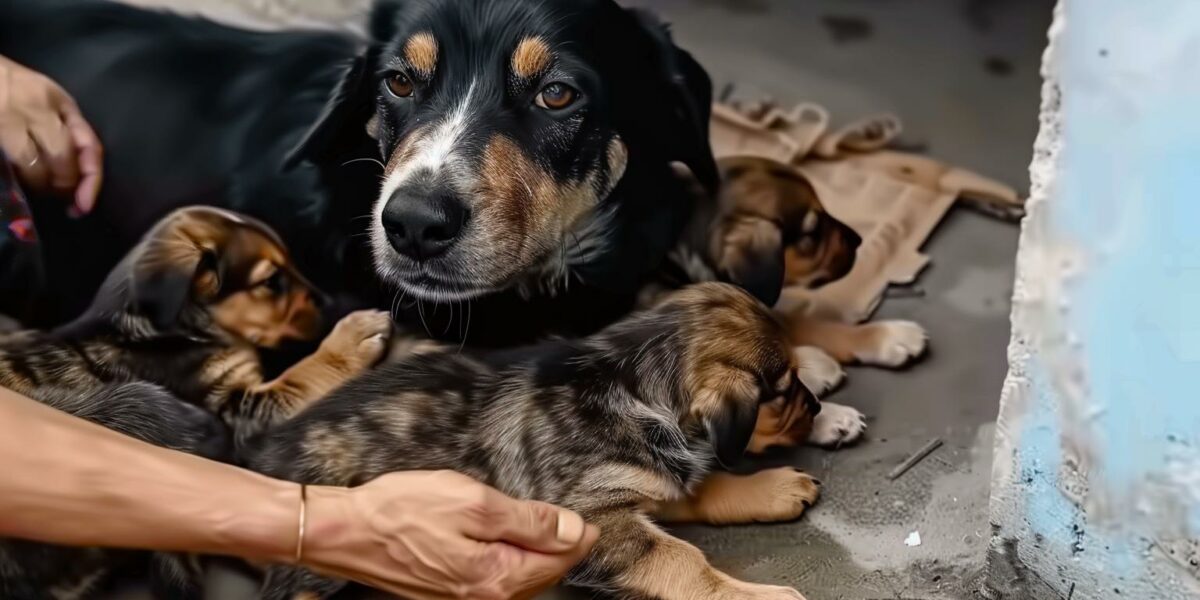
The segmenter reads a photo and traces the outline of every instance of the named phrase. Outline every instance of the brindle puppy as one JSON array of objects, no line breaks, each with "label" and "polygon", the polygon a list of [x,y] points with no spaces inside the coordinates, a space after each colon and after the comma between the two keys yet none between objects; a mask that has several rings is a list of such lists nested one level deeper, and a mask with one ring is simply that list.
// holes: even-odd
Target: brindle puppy
[{"label": "brindle puppy", "polygon": [[[700,550],[658,528],[649,517],[738,523],[796,519],[819,494],[819,482],[790,468],[745,477],[709,474],[714,462],[728,464],[740,458],[752,440],[762,405],[777,404],[795,421],[809,420],[820,407],[799,381],[795,359],[782,324],[748,293],[727,284],[709,283],[682,290],[656,306],[580,341],[555,340],[531,347],[471,357],[452,350],[422,354],[378,369],[351,382],[250,446],[249,465],[269,475],[312,484],[357,485],[394,470],[450,469],[468,474],[515,497],[542,500],[576,510],[603,531],[591,555],[567,577],[571,584],[633,596],[673,599],[802,598],[794,589],[740,582],[710,566]],[[263,594],[265,598],[282,599],[305,593],[327,598],[341,586],[301,570],[279,567],[270,571]]]},{"label": "brindle puppy", "polygon": [[[91,308],[75,322],[54,332],[23,332],[0,337],[0,385],[49,405],[154,444],[218,459],[228,456],[226,428],[239,440],[289,416],[373,364],[382,356],[391,330],[387,314],[372,312],[356,313],[343,320],[315,353],[272,381],[265,383],[256,347],[273,347],[285,340],[315,338],[320,327],[313,289],[293,267],[279,238],[261,223],[226,211],[207,208],[189,208],[175,212],[159,223],[110,275]],[[67,549],[38,544],[0,541],[0,598],[85,598],[122,554],[94,549]]]}]

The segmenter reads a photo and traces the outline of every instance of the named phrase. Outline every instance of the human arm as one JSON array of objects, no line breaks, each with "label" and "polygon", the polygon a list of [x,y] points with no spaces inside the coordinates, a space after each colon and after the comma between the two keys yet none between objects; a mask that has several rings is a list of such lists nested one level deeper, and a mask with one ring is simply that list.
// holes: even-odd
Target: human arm
[{"label": "human arm", "polygon": [[[0,387],[0,471],[0,536],[77,546],[99,546],[228,555],[272,563],[293,563],[296,553],[299,529],[299,486],[215,462],[149,445],[55,410]],[[588,551],[599,533],[573,513],[542,504],[516,501],[459,474],[414,472],[389,475],[356,489],[310,487],[307,496],[307,523],[302,564],[329,576],[351,579],[415,599],[452,597],[467,589],[473,597],[526,598],[552,584]]]}]

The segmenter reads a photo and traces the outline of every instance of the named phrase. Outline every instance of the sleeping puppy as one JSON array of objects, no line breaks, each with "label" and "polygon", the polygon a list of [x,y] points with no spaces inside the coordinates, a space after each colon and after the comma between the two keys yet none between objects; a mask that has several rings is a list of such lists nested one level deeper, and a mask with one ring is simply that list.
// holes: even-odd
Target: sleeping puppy
[{"label": "sleeping puppy", "polygon": [[[150,443],[219,460],[231,459],[227,431],[231,431],[234,444],[267,426],[284,419],[373,364],[383,355],[391,321],[384,313],[358,312],[341,321],[317,352],[272,381],[264,381],[256,348],[273,347],[288,339],[313,339],[320,331],[315,291],[292,265],[279,237],[259,222],[222,210],[198,207],[178,210],[154,227],[110,275],[88,312],[75,322],[52,332],[25,331],[0,337],[0,385],[64,411]],[[0,541],[0,597],[9,599],[86,598],[110,570],[133,554],[96,549],[68,549],[33,543]],[[160,566],[177,570],[178,561],[163,559]]]},{"label": "sleeping puppy", "polygon": [[37,399],[51,388],[91,391],[114,384],[143,381],[161,386],[176,397],[217,414],[240,440],[288,416],[370,366],[382,356],[391,327],[386,313],[359,312],[343,320],[315,353],[274,380],[264,381],[257,349],[278,347],[283,341],[315,339],[321,329],[317,292],[292,265],[284,245],[271,230],[258,221],[219,209],[194,207],[178,210],[159,223],[112,272],[90,308],[81,318],[53,332],[26,332],[0,339],[0,385]]},{"label": "sleeping puppy", "polygon": [[[698,549],[662,531],[650,518],[736,523],[795,519],[816,499],[819,483],[794,469],[766,471],[747,477],[709,473],[714,464],[736,462],[751,443],[764,405],[779,405],[793,424],[808,422],[819,407],[797,377],[797,366],[783,327],[772,312],[745,292],[728,284],[708,283],[685,289],[587,339],[551,341],[527,348],[470,356],[452,350],[423,354],[400,363],[386,365],[355,380],[250,445],[249,466],[272,476],[313,484],[354,486],[394,470],[450,469],[464,473],[516,497],[550,502],[575,510],[603,531],[591,555],[568,576],[568,583],[627,596],[667,600],[799,599],[795,590],[738,581],[712,568]],[[301,570],[281,566],[269,572],[263,598],[328,597],[342,586]]]},{"label": "sleeping puppy", "polygon": [[[710,252],[719,273],[752,289],[763,289],[768,282],[782,281],[783,287],[813,289],[846,275],[855,263],[855,253],[862,240],[855,232],[829,215],[822,206],[812,185],[795,170],[770,160],[755,158],[735,158],[720,161],[722,184],[719,206],[720,217],[710,239]],[[894,368],[909,363],[924,347],[924,331],[918,325],[903,321],[885,321],[863,324],[847,324],[831,319],[789,313],[786,319],[796,345],[818,348],[842,364],[856,363]],[[760,292],[779,297],[779,287]],[[781,263],[783,278],[773,277]]]},{"label": "sleeping puppy", "polygon": [[827,212],[809,183],[792,169],[769,160],[748,157],[719,160],[720,185],[714,200],[688,170],[676,168],[676,176],[686,183],[698,207],[655,285],[642,289],[641,303],[645,305],[666,289],[701,281],[724,281],[742,286],[768,305],[774,305],[785,286],[815,288],[845,276],[854,267],[856,251],[861,242],[860,236]]}]

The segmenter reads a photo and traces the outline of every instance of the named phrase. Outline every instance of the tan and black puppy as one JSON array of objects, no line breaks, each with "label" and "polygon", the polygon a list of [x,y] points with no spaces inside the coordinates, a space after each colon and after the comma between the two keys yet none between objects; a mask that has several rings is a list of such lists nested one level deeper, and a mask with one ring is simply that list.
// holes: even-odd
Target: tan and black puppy
[{"label": "tan and black puppy", "polygon": [[854,265],[860,236],[825,210],[810,183],[792,169],[771,160],[749,157],[723,159],[718,163],[721,181],[715,201],[691,174],[681,169],[676,170],[677,176],[691,183],[691,191],[698,208],[671,256],[659,285],[643,291],[643,305],[663,288],[704,281],[725,281],[741,285],[766,304],[774,305],[784,287],[795,286],[815,288],[845,276]]},{"label": "tan and black puppy", "polygon": [[54,387],[86,392],[115,384],[141,382],[159,385],[175,397],[218,414],[239,438],[284,418],[375,363],[385,350],[391,326],[387,314],[376,312],[355,313],[338,325],[317,352],[272,381],[264,381],[257,348],[274,348],[284,341],[313,339],[321,332],[317,293],[291,264],[285,246],[268,227],[250,218],[219,209],[195,207],[178,210],[159,222],[112,272],[89,310],[76,321],[53,332],[25,332],[0,340],[0,385],[38,399]]},{"label": "tan and black puppy", "polygon": [[[24,331],[0,338],[0,385],[54,407],[151,443],[216,459],[229,458],[228,431],[238,440],[288,417],[381,359],[390,335],[390,320],[385,313],[358,312],[341,321],[316,352],[272,381],[264,381],[257,348],[275,346],[288,339],[312,339],[320,333],[315,291],[290,263],[286,249],[272,231],[255,220],[226,211],[200,207],[177,210],[156,225],[110,275],[90,309],[74,323],[53,332]],[[86,598],[122,554],[95,549],[69,549],[37,544],[0,541],[0,598]]]},{"label": "tan and black puppy", "polygon": [[[424,354],[374,370],[343,387],[250,446],[249,465],[269,475],[312,484],[357,485],[390,471],[444,469],[460,471],[518,498],[535,499],[574,509],[603,531],[590,557],[568,576],[571,584],[633,597],[674,599],[802,598],[794,589],[740,582],[710,566],[700,550],[658,528],[651,518],[735,523],[788,520],[798,517],[817,497],[820,483],[792,469],[776,469],[749,476],[709,473],[715,464],[737,461],[752,442],[762,405],[786,406],[792,422],[808,419],[819,407],[797,378],[797,365],[783,326],[766,307],[737,287],[712,282],[681,290],[656,306],[580,341],[555,340],[518,350],[468,356],[455,349]],[[305,571],[280,567],[269,573],[263,598],[327,597],[342,586]]]},{"label": "tan and black puppy", "polygon": [[753,290],[761,290],[766,302],[773,304],[783,286],[815,288],[845,276],[853,267],[861,236],[826,212],[811,184],[793,169],[770,160],[755,158],[731,158],[719,161],[722,183],[718,199],[719,217],[714,224],[709,240],[709,252],[718,273]]}]

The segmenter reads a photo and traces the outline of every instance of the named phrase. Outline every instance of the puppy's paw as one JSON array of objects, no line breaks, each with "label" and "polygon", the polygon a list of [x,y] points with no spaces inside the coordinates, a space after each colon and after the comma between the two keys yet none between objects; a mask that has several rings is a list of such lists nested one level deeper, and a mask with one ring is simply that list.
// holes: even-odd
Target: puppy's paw
[{"label": "puppy's paw", "polygon": [[758,522],[789,522],[800,518],[805,511],[813,506],[820,496],[821,484],[818,480],[807,474],[793,468],[787,467],[762,471],[751,476],[752,481],[764,486],[763,512],[754,519]]},{"label": "puppy's paw", "polygon": [[821,412],[815,417],[812,430],[809,439],[809,444],[825,447],[837,448],[857,441],[861,438],[867,427],[864,414],[850,407],[829,402],[823,402]]},{"label": "puppy's paw", "polygon": [[862,364],[891,368],[903,367],[925,353],[929,337],[925,330],[918,324],[908,321],[881,321],[861,326],[869,331],[868,341],[865,347],[854,354]]},{"label": "puppy's paw", "polygon": [[780,586],[756,584],[739,581],[733,590],[719,592],[718,598],[722,600],[730,599],[743,600],[806,600],[796,589]]},{"label": "puppy's paw", "polygon": [[803,384],[816,396],[820,397],[835,389],[844,382],[847,374],[837,360],[819,348],[808,346],[796,347],[793,351],[798,363],[798,376]]},{"label": "puppy's paw", "polygon": [[378,363],[385,355],[388,350],[392,332],[392,321],[390,315],[382,311],[366,310],[352,313],[340,320],[321,346],[321,350],[326,353],[341,366],[353,372],[366,370]]}]

